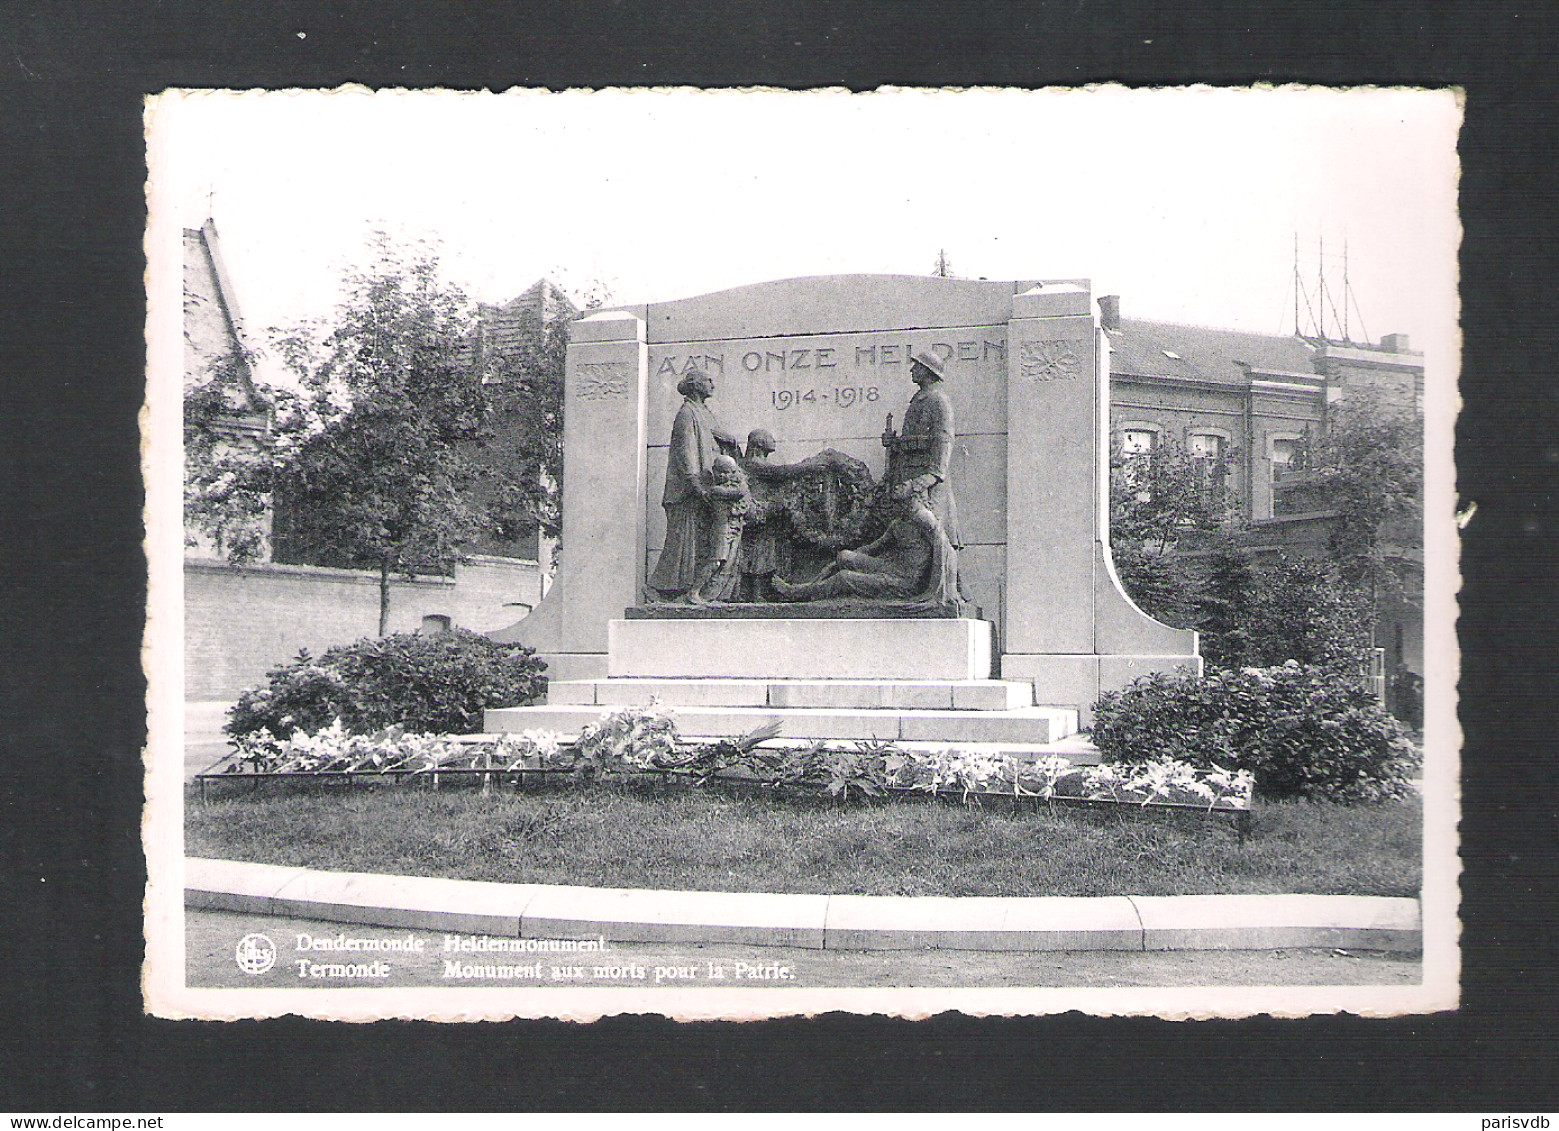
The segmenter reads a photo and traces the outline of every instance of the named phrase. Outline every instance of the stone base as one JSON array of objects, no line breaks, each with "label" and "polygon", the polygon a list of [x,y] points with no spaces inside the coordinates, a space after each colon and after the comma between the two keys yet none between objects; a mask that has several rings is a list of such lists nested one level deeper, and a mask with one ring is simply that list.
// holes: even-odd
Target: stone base
[{"label": "stone base", "polygon": [[733,619],[621,620],[610,621],[608,674],[614,678],[686,678],[894,680],[985,680],[992,675],[991,625],[974,619]]},{"label": "stone base", "polygon": [[[928,743],[960,748],[972,744],[1000,744],[1007,747],[1037,749],[1065,740],[1077,731],[1076,711],[1031,707],[1002,711],[962,710],[899,710],[831,708],[782,708],[690,706],[672,709],[679,733],[689,738],[739,737],[775,720],[781,724],[780,737],[787,739],[829,739],[841,741],[884,741]],[[611,711],[612,707],[548,705],[486,710],[483,731],[497,733],[543,729],[573,736]]]},{"label": "stone base", "polygon": [[603,679],[608,675],[608,658],[606,653],[565,653],[540,651],[536,657],[547,664],[546,674],[550,685],[559,682],[580,680]]},{"label": "stone base", "polygon": [[1171,672],[1184,668],[1199,676],[1202,670],[1202,658],[1197,655],[1104,655],[1078,654],[1007,654],[1000,657],[1000,675],[1003,680],[1018,680],[1033,683],[1035,704],[1042,706],[1065,707],[1079,710],[1083,727],[1092,726],[1091,706],[1102,693],[1121,689],[1140,676],[1159,671]]}]

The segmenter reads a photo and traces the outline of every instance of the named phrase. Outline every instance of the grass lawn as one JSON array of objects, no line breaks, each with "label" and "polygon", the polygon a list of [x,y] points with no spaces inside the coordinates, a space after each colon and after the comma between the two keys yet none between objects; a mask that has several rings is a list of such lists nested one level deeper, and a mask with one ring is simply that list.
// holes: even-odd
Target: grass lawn
[{"label": "grass lawn", "polygon": [[1252,837],[1240,846],[1230,820],[1169,813],[979,809],[928,801],[838,807],[699,789],[655,793],[617,786],[483,795],[473,788],[325,787],[277,783],[253,791],[219,786],[203,804],[193,789],[187,798],[185,851],[188,855],[327,869],[498,881],[667,889],[890,895],[996,896],[1299,893],[1417,896],[1420,883],[1421,802],[1413,800],[1355,808],[1313,803],[1258,804]]}]

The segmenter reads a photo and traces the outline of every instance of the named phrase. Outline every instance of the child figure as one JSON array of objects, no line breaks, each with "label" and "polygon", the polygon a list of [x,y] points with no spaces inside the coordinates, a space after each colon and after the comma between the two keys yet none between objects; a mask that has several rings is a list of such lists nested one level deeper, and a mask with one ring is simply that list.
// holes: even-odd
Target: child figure
[{"label": "child figure", "polygon": [[[775,518],[772,513],[765,514],[766,503],[754,497],[754,505],[747,517],[737,569],[736,600],[744,602],[770,602],[776,599],[772,582],[781,564],[782,551]],[[777,446],[773,433],[759,427],[749,433],[744,460],[744,471],[762,483],[766,478],[778,482],[777,476],[784,470],[768,463]]]},{"label": "child figure", "polygon": [[734,459],[725,453],[715,456],[710,468],[706,499],[711,512],[708,531],[708,554],[685,599],[687,603],[697,605],[727,600],[734,589],[737,563],[745,521],[753,506],[745,476]]}]

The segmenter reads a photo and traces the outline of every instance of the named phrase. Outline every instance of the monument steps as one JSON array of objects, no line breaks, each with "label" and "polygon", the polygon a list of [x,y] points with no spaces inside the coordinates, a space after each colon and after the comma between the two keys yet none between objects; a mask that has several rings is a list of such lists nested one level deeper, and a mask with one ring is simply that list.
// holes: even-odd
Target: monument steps
[{"label": "monument steps", "polygon": [[[1078,732],[1078,715],[1075,710],[1029,706],[1006,710],[761,707],[691,705],[671,708],[681,734],[691,737],[737,737],[777,718],[782,724],[781,734],[786,738],[928,742],[963,747],[977,743],[998,743],[1019,746],[1047,746]],[[484,732],[495,733],[541,728],[573,734],[610,712],[610,705],[549,705],[488,710],[485,715]]]},{"label": "monument steps", "polygon": [[[923,754],[955,751],[986,755],[1003,755],[1029,760],[1050,756],[1064,757],[1075,765],[1086,766],[1098,765],[1102,760],[1100,752],[1085,734],[1076,733],[1052,742],[977,742],[950,740],[934,741],[895,740],[895,746],[904,752]],[[763,749],[810,746],[816,738],[781,736],[759,743]],[[464,743],[476,743],[488,740],[494,729],[485,732],[455,737],[453,741]],[[558,731],[565,740],[571,741],[578,737],[578,731]],[[506,727],[501,730],[532,729],[528,726],[521,728]]]},{"label": "monument steps", "polygon": [[976,711],[1007,711],[1035,706],[1030,681],[974,680],[928,680],[750,679],[607,678],[551,681],[546,699],[549,706],[597,706],[614,707],[647,704],[653,699],[672,707],[712,706],[731,707],[971,710]]}]

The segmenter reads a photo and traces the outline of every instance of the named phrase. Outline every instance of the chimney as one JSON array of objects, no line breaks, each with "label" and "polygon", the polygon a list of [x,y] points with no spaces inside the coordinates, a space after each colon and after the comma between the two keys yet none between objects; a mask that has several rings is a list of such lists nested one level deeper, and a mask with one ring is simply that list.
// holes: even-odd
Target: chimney
[{"label": "chimney", "polygon": [[1394,333],[1383,336],[1380,347],[1385,351],[1395,353],[1404,353],[1409,352],[1409,336],[1401,333]]},{"label": "chimney", "polygon": [[1104,295],[1097,300],[1100,310],[1100,318],[1102,327],[1108,331],[1118,331],[1120,327],[1120,299],[1118,295]]}]

